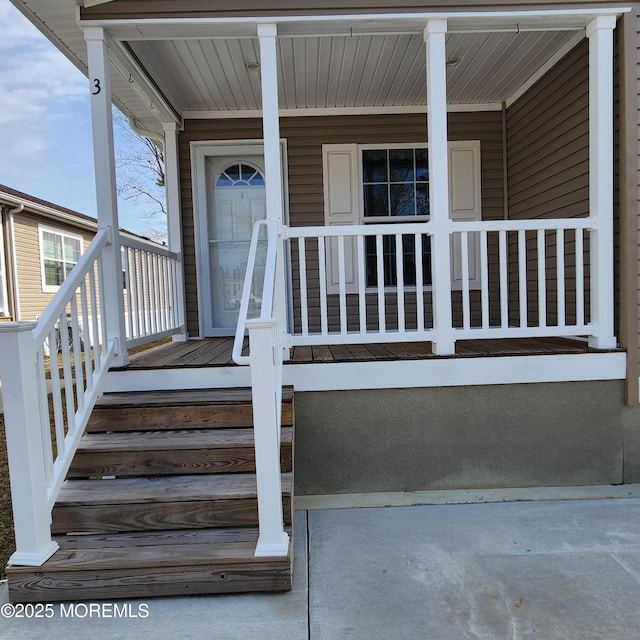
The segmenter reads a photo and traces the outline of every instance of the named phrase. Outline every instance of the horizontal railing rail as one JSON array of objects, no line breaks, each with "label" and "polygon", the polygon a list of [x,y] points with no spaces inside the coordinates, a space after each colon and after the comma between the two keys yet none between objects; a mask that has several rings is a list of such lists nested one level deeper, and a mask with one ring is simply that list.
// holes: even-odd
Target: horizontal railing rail
[{"label": "horizontal railing rail", "polygon": [[130,348],[142,344],[167,337],[184,331],[177,303],[179,255],[160,246],[121,235],[120,241],[122,254],[126,347]]},{"label": "horizontal railing rail", "polygon": [[9,560],[14,564],[40,565],[56,550],[57,546],[51,539],[50,525],[52,509],[96,401],[102,390],[106,373],[117,346],[115,338],[110,340],[104,308],[104,279],[103,250],[109,243],[109,231],[100,230],[63,283],[37,323],[3,323],[0,327],[0,374],[5,402],[5,422],[16,539],[16,551]]}]

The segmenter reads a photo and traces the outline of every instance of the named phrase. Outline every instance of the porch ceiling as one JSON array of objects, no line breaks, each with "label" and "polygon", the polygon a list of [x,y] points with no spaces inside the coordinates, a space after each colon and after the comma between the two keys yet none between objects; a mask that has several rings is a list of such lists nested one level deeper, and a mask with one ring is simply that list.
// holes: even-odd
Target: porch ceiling
[{"label": "porch ceiling", "polygon": [[[426,105],[425,70],[425,49],[422,35],[417,32],[359,35],[317,35],[302,37],[286,36],[279,38],[279,100],[281,109],[391,107],[412,107]],[[138,58],[180,112],[255,110],[260,108],[260,72],[246,67],[259,60],[258,38],[198,39],[138,41],[128,43]],[[503,32],[455,32],[447,35],[447,54],[449,60],[458,59],[459,63],[448,68],[448,102],[453,105],[501,103],[509,98],[550,59],[576,38],[576,31],[520,31],[514,28]]]},{"label": "porch ceiling", "polygon": [[[377,15],[354,17],[278,17],[281,109],[348,108],[416,109],[425,105],[425,58],[422,31],[427,19],[438,15],[410,13],[395,16]],[[260,72],[248,70],[245,64],[259,60],[255,20],[199,20],[119,21],[103,24],[113,40],[124,42],[179,114],[191,115],[240,111],[251,112],[260,108]],[[510,99],[536,73],[579,39],[597,11],[588,9],[576,12],[459,13],[448,17],[447,56],[460,62],[448,69],[448,102],[452,105],[494,105]],[[81,27],[76,21],[76,0],[10,0],[86,74],[86,48]],[[116,104],[128,115],[161,132],[152,100],[131,81],[131,74],[112,71],[112,87]],[[610,7],[599,12],[620,13],[620,8]]]}]

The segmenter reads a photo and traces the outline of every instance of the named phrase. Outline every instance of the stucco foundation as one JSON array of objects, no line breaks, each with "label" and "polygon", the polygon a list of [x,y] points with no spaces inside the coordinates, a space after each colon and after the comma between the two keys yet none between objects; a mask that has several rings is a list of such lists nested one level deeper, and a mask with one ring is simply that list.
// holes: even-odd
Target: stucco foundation
[{"label": "stucco foundation", "polygon": [[296,426],[295,446],[296,492],[300,495],[386,491],[606,484],[615,484],[640,479],[640,456],[633,457],[624,462],[625,437],[629,451],[640,452],[640,413],[624,407],[622,381],[595,382],[527,384],[417,389],[309,392],[295,394]]}]

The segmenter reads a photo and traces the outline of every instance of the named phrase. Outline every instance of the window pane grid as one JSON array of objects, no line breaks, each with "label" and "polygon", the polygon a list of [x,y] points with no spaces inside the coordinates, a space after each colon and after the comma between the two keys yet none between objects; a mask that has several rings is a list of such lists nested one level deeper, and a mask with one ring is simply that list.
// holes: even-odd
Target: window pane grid
[{"label": "window pane grid", "polygon": [[50,231],[42,230],[42,258],[44,281],[45,286],[57,287],[61,285],[79,259],[81,254],[81,239]]},{"label": "window pane grid", "polygon": [[398,149],[384,149],[362,150],[364,210],[365,223],[367,218],[378,217],[405,217],[429,214],[427,150],[420,148],[400,148]]},{"label": "window pane grid", "polygon": [[[401,147],[395,148],[363,149],[362,154],[363,206],[364,222],[374,222],[376,218],[386,218],[395,222],[412,221],[417,216],[429,216],[429,173],[426,148]],[[383,235],[382,240],[382,262],[384,274],[384,286],[397,286],[397,268],[395,235]],[[403,281],[405,286],[416,286],[415,235],[402,236],[402,247]],[[376,239],[374,235],[365,238],[366,283],[368,287],[378,287]],[[431,252],[430,237],[425,234],[422,241],[422,277],[424,286],[431,285]]]}]

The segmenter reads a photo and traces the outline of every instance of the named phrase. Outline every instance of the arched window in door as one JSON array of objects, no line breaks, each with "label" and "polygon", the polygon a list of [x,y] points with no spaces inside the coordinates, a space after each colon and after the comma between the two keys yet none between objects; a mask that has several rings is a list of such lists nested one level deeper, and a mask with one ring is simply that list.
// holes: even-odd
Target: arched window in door
[{"label": "arched window in door", "polygon": [[261,172],[256,168],[244,163],[233,163],[226,167],[217,178],[215,186],[218,188],[232,187],[265,186],[264,178]]}]

